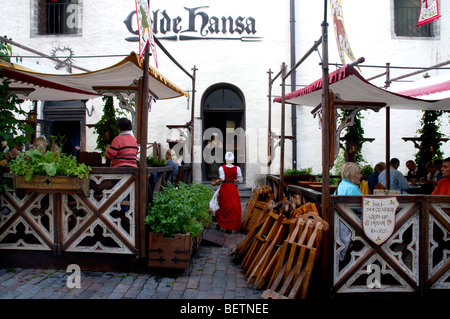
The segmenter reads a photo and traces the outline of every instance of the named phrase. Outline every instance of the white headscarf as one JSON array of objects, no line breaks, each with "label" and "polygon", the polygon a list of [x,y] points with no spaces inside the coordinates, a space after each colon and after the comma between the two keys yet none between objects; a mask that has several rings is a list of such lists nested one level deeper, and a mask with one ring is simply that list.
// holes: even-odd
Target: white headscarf
[{"label": "white headscarf", "polygon": [[233,162],[234,160],[234,154],[232,152],[228,152],[225,154],[225,158],[226,162]]}]

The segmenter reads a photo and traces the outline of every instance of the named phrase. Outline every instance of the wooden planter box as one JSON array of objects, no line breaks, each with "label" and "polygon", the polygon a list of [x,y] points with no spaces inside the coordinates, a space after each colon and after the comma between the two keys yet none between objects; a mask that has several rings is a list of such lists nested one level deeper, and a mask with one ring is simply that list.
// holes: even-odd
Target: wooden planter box
[{"label": "wooden planter box", "polygon": [[193,241],[189,233],[185,234],[177,234],[172,238],[165,238],[162,234],[149,232],[148,266],[152,267],[175,268],[186,269],[189,265],[193,248]]},{"label": "wooden planter box", "polygon": [[57,176],[52,177],[44,176],[35,176],[29,181],[25,180],[24,176],[19,176],[13,175],[13,181],[15,189],[23,189],[31,191],[46,193],[63,193],[65,194],[82,193],[86,196],[90,195],[89,194],[89,178],[82,179],[77,177]]}]

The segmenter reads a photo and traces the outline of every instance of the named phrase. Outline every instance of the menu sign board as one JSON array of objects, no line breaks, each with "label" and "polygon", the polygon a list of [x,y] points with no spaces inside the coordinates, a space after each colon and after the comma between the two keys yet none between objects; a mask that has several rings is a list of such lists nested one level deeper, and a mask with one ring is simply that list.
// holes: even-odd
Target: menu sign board
[{"label": "menu sign board", "polygon": [[394,231],[396,211],[399,205],[396,197],[380,197],[363,197],[363,204],[362,217],[363,229],[367,237],[375,243],[375,244],[380,245],[390,237]]}]

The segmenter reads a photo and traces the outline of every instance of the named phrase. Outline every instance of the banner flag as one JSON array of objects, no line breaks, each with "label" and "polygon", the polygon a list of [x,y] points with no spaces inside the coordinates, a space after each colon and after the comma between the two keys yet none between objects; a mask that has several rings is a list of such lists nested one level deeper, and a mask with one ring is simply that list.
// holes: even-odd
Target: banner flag
[{"label": "banner flag", "polygon": [[330,4],[333,18],[334,30],[340,58],[342,64],[346,65],[345,64],[344,52],[352,62],[356,61],[351,49],[346,33],[344,25],[343,13],[341,4],[341,0],[330,0]]},{"label": "banner flag", "polygon": [[439,18],[440,17],[439,13],[439,9],[438,0],[421,0],[421,7],[419,17],[417,24],[417,28]]},{"label": "banner flag", "polygon": [[154,57],[155,61],[156,67],[158,67],[155,42],[154,35],[152,31],[152,19],[151,21],[149,6],[147,0],[135,0],[136,5],[136,9],[137,21],[139,33],[139,57],[142,58],[147,44],[150,44],[150,48]]}]

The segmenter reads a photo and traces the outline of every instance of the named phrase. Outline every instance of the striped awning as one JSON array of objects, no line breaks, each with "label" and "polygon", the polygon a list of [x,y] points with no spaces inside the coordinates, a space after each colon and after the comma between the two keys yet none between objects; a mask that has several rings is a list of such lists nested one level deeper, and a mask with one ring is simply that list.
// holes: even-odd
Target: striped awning
[{"label": "striped awning", "polygon": [[[329,88],[334,94],[338,94],[341,99],[347,101],[361,101],[385,103],[392,108],[403,109],[432,110],[450,110],[450,93],[446,98],[438,99],[417,98],[409,92],[401,92],[397,93],[380,88],[370,83],[362,77],[358,71],[353,67],[347,65],[329,74]],[[291,93],[285,95],[285,103],[316,107],[321,103],[323,82],[319,79],[309,85]],[[434,88],[448,90],[447,84],[442,84]],[[276,97],[273,102],[282,103],[282,97]]]}]

